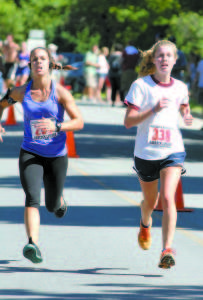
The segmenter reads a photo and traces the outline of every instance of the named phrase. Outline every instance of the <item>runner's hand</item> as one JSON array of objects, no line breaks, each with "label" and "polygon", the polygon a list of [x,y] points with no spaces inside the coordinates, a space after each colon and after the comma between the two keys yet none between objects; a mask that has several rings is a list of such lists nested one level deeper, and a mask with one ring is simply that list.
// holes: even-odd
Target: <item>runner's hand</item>
[{"label": "runner's hand", "polygon": [[155,113],[161,111],[163,109],[168,107],[169,105],[170,100],[166,98],[162,98],[153,109],[153,110]]},{"label": "runner's hand", "polygon": [[0,123],[0,142],[3,142],[2,136],[5,132],[5,130],[1,125]]},{"label": "runner's hand", "polygon": [[51,133],[55,132],[56,128],[55,122],[47,118],[43,118],[36,124],[36,128],[39,129],[44,130],[48,133],[49,132],[53,132]]},{"label": "runner's hand", "polygon": [[193,121],[193,118],[191,114],[189,113],[187,114],[185,114],[183,118],[184,122],[187,126],[191,126]]}]

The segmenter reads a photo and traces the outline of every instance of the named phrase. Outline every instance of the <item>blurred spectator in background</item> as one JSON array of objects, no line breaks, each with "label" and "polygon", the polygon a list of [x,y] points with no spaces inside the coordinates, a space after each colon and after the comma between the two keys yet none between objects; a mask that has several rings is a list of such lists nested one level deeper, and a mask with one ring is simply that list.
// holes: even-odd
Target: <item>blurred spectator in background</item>
[{"label": "blurred spectator in background", "polygon": [[[62,58],[57,54],[58,46],[52,43],[51,42],[48,46],[48,50],[51,56],[57,64],[61,64],[61,59],[62,61],[63,55]],[[59,83],[60,82],[60,78],[61,76],[60,72],[57,72],[57,70],[52,70],[52,74],[51,75],[52,79]],[[63,86],[63,83],[62,84]]]},{"label": "blurred spectator in background", "polygon": [[4,93],[4,82],[3,78],[4,68],[4,64],[3,60],[2,51],[3,42],[1,40],[0,42],[0,95],[1,97]]},{"label": "blurred spectator in background", "polygon": [[30,71],[30,69],[28,65],[30,60],[30,53],[28,52],[26,43],[25,41],[21,43],[21,48],[18,54],[17,59],[18,65],[16,73],[16,84],[18,84],[20,86],[24,84],[25,84],[29,77]]},{"label": "blurred spectator in background", "polygon": [[15,85],[15,78],[17,67],[17,61],[18,52],[20,49],[19,45],[14,42],[13,37],[12,35],[8,35],[6,39],[3,44],[2,50],[5,64],[5,68],[4,77],[5,83],[7,88],[12,87]]},{"label": "blurred spectator in background", "polygon": [[[176,63],[173,68],[171,74],[172,77],[180,80],[184,81],[184,71],[188,70],[187,69],[187,62],[185,54],[179,49],[176,50],[178,50],[177,55],[178,53],[178,59],[177,57]],[[167,39],[175,44],[176,44],[176,38],[173,36],[171,36]]]},{"label": "blurred spectator in background", "polygon": [[97,97],[98,101],[102,102],[102,92],[106,78],[108,74],[109,68],[109,64],[107,60],[107,58],[109,54],[109,49],[106,47],[102,47],[100,52],[98,56],[98,63],[100,67],[98,68],[97,73],[98,78],[97,93]]},{"label": "blurred spectator in background", "polygon": [[138,49],[134,46],[132,41],[129,41],[128,44],[124,50],[122,54],[122,64],[121,83],[121,90],[123,94],[122,99],[120,99],[124,102],[126,94],[127,94],[133,81],[136,80],[137,76],[135,69],[135,68],[137,65],[140,57]]},{"label": "blurred spectator in background", "polygon": [[188,82],[188,88],[190,92],[190,94],[193,98],[197,99],[197,83],[195,79],[196,79],[197,70],[197,66],[199,61],[199,56],[197,55],[193,52],[191,52],[188,59],[187,71],[188,73],[187,84]]},{"label": "blurred spectator in background", "polygon": [[122,45],[117,43],[118,44],[113,45],[112,50],[109,57],[109,65],[110,67],[108,76],[111,83],[111,96],[112,106],[114,106],[116,101],[117,94],[119,93],[120,97],[120,101],[122,97],[121,90],[121,63],[123,47]]},{"label": "blurred spectator in background", "polygon": [[162,40],[164,39],[164,34],[162,32],[158,32],[157,34],[156,32],[155,38],[155,42],[159,42],[157,41]]},{"label": "blurred spectator in background", "polygon": [[194,82],[194,84],[195,82],[198,88],[198,103],[201,105],[203,105],[203,59],[201,59],[198,64],[197,66],[196,75]]},{"label": "blurred spectator in background", "polygon": [[98,59],[99,49],[97,45],[94,45],[91,50],[86,53],[84,61],[84,71],[85,83],[84,96],[87,95],[88,99],[89,100],[96,101],[97,83],[97,68],[99,68]]}]

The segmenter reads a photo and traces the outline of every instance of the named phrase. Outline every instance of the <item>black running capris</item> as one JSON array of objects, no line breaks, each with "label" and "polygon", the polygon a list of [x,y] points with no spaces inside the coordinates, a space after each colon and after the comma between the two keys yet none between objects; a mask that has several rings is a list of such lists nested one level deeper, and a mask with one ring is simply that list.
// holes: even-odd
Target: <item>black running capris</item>
[{"label": "black running capris", "polygon": [[45,204],[48,211],[53,212],[58,209],[61,205],[61,198],[63,191],[67,170],[68,164],[68,159],[67,155],[58,157],[54,157],[50,158],[40,156],[36,154],[21,149],[19,158],[20,180],[26,196],[25,207],[34,207],[38,208],[40,205],[40,199],[42,184],[44,184],[45,194]]}]

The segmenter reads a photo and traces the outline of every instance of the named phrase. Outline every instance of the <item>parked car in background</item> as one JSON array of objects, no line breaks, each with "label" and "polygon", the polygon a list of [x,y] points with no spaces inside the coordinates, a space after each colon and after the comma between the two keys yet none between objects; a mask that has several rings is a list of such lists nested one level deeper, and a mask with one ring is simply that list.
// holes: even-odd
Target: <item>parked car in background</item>
[{"label": "parked car in background", "polygon": [[77,70],[70,70],[66,72],[65,81],[65,85],[69,85],[72,87],[72,91],[75,93],[82,93],[83,90],[85,86],[85,81],[83,71],[83,61],[79,61],[81,62],[76,62],[70,65],[77,68]]},{"label": "parked car in background", "polygon": [[64,73],[65,81],[65,85],[70,85],[72,88],[73,93],[82,93],[83,90],[85,86],[85,81],[83,73],[83,68],[84,62],[83,64],[84,56],[83,54],[75,53],[61,53],[63,56],[64,57],[63,62],[64,65],[69,64],[77,68],[77,70],[73,70],[65,71]]},{"label": "parked car in background", "polygon": [[84,59],[84,54],[79,53],[65,52],[61,52],[63,53],[59,53],[63,56],[64,60],[64,64],[72,64],[76,62],[83,61]]}]

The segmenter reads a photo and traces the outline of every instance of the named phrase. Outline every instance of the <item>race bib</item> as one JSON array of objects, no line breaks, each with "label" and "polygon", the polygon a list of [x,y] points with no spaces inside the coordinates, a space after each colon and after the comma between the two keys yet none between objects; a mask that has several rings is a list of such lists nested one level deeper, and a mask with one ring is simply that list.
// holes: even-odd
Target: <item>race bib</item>
[{"label": "race bib", "polygon": [[171,128],[162,127],[156,126],[150,126],[149,129],[148,139],[148,143],[151,144],[157,145],[165,147],[171,147],[172,143],[172,133],[173,133]]},{"label": "race bib", "polygon": [[[38,128],[38,122],[39,124],[40,120],[31,120],[30,122],[32,135],[32,139],[35,140],[47,140],[52,138],[56,136],[58,134],[55,132],[50,132],[50,131],[46,129],[42,129]],[[55,122],[55,119],[53,118],[49,118],[54,122]]]}]

